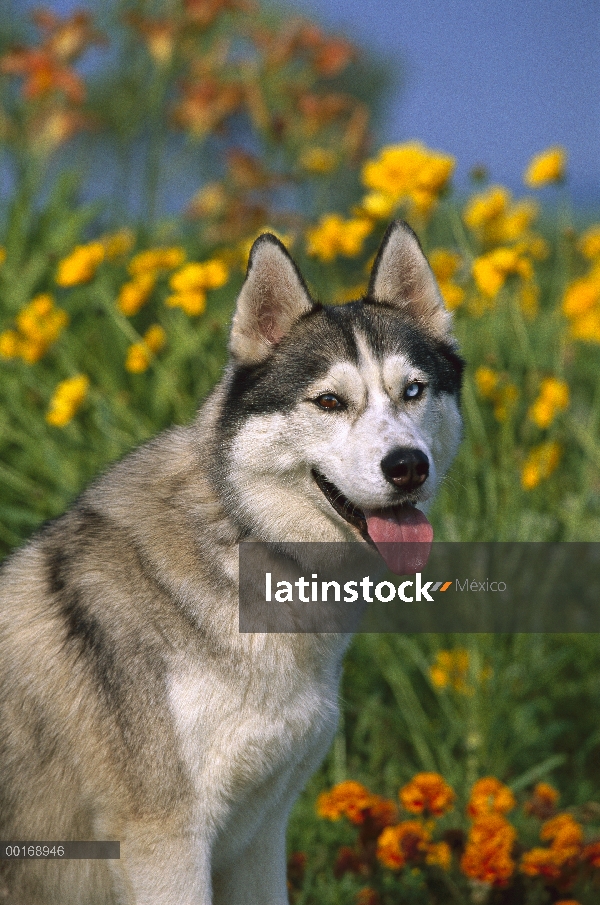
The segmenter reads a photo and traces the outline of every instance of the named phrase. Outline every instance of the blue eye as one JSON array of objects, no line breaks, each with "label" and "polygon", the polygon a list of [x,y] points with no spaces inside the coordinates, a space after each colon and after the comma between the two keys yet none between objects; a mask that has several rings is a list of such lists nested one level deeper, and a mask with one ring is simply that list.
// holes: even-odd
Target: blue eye
[{"label": "blue eye", "polygon": [[407,385],[404,391],[403,398],[406,400],[415,400],[421,396],[425,388],[425,384],[415,381]]}]

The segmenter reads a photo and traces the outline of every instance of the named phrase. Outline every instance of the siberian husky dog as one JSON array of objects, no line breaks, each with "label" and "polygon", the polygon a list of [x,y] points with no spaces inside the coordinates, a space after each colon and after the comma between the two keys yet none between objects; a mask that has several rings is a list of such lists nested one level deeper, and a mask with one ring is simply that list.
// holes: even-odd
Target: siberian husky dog
[{"label": "siberian husky dog", "polygon": [[425,511],[456,451],[461,431],[459,404],[462,364],[452,337],[450,319],[417,238],[404,222],[390,225],[374,263],[367,296],[343,307],[315,304],[295,264],[277,238],[263,234],[253,246],[232,325],[229,362],[222,379],[190,427],[171,429],[125,458],[89,488],[66,515],[47,525],[0,572],[0,835],[1,841],[120,840],[120,860],[0,860],[0,901],[18,905],[279,905],[287,903],[285,843],[287,817],[297,796],[328,750],[338,720],[338,683],[348,634],[240,634],[238,623],[238,544],[243,540],[357,542],[382,546],[432,538]]}]

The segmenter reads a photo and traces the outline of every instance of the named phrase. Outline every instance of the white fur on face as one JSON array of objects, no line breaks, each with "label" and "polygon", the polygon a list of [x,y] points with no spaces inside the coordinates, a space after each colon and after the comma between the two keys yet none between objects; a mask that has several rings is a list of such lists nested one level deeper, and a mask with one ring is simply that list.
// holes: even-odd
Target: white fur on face
[{"label": "white fur on face", "polygon": [[[405,499],[426,510],[457,449],[460,438],[461,420],[455,398],[446,393],[435,396],[428,387],[420,398],[410,402],[403,399],[404,390],[411,382],[429,383],[428,375],[399,354],[377,360],[364,337],[357,333],[358,365],[349,361],[334,363],[329,372],[309,387],[304,397],[290,413],[251,416],[235,438],[229,475],[238,505],[261,533],[266,530],[270,538],[291,540],[327,540],[356,539],[358,532],[334,511],[310,475],[313,468],[334,484],[359,509],[383,509],[402,501],[394,487],[386,479],[380,465],[385,456],[400,446],[421,450],[430,462],[429,475],[423,486]],[[343,411],[321,409],[313,400],[325,393],[333,393],[346,404]]]}]

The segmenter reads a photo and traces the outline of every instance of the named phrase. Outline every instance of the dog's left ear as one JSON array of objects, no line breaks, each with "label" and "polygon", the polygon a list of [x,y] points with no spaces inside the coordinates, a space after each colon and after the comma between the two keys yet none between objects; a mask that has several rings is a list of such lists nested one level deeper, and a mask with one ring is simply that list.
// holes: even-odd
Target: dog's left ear
[{"label": "dog's left ear", "polygon": [[230,353],[242,364],[256,364],[264,360],[286,335],[297,320],[312,309],[313,303],[303,278],[282,243],[274,235],[265,233],[254,242],[250,254],[246,278],[239,295],[233,320],[230,341]]},{"label": "dog's left ear", "polygon": [[451,316],[444,306],[436,281],[416,235],[407,223],[398,219],[390,225],[383,239],[372,268],[367,296],[374,300],[404,311],[425,330],[439,339],[448,339],[451,329]]}]

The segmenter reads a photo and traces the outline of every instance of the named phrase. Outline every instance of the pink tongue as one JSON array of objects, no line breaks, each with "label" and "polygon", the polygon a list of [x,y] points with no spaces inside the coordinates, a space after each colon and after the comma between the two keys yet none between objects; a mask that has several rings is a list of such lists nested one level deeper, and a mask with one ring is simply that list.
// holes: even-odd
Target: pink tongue
[{"label": "pink tongue", "polygon": [[411,574],[421,571],[427,563],[433,538],[433,529],[426,517],[420,510],[410,506],[399,506],[389,510],[364,510],[369,534],[390,570],[398,575]]}]

